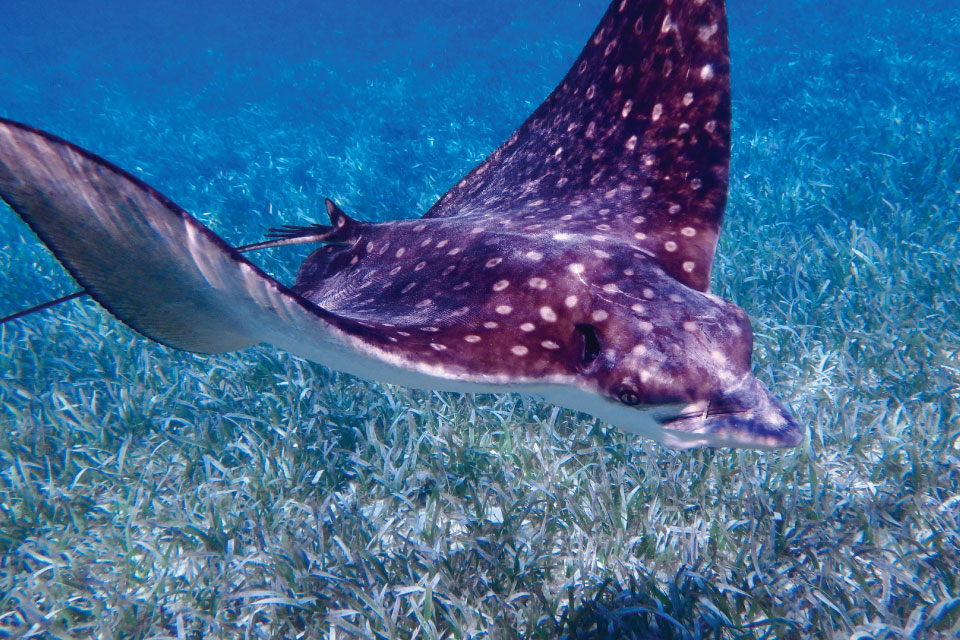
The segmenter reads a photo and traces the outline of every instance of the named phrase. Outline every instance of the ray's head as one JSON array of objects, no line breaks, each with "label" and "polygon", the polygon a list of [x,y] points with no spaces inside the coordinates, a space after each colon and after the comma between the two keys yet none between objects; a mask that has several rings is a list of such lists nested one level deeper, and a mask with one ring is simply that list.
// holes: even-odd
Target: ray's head
[{"label": "ray's head", "polygon": [[[595,290],[583,319],[574,327],[580,347],[578,373],[581,386],[598,395],[604,406],[590,409],[625,430],[653,436],[671,446],[682,448],[706,445],[763,448],[794,446],[801,440],[800,428],[787,410],[751,372],[752,331],[748,317],[741,308],[714,295],[693,290],[657,273],[654,267],[639,280],[633,278],[591,289]],[[644,414],[652,406],[667,409]]]}]

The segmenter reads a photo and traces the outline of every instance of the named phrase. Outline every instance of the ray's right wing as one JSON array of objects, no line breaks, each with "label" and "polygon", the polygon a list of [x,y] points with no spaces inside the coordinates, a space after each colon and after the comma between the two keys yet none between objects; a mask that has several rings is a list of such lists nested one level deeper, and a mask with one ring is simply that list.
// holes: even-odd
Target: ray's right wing
[{"label": "ray's right wing", "polygon": [[505,143],[445,194],[424,217],[476,216],[486,219],[496,211],[502,224],[532,232],[567,232],[584,236],[615,236],[630,241],[654,256],[674,278],[696,289],[706,291],[726,198],[730,140],[729,60],[725,8],[722,0],[614,0],[590,40],[558,87]]}]

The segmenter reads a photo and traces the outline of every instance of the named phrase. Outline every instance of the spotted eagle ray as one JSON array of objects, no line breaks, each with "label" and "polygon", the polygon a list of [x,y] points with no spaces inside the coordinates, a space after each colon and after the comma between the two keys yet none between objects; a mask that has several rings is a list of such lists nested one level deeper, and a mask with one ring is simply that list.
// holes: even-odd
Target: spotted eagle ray
[{"label": "spotted eagle ray", "polygon": [[[620,428],[680,448],[705,445],[768,448],[797,445],[802,431],[783,405],[751,373],[752,332],[746,312],[709,292],[710,272],[726,200],[730,149],[730,81],[725,9],[722,0],[614,0],[565,78],[513,135],[417,219],[372,223],[353,220],[327,199],[330,224],[276,229],[271,240],[236,249],[152,187],[97,155],[43,131],[0,119],[0,195],[27,223],[91,297],[123,322],[154,341],[182,350],[215,354],[265,342],[310,360],[361,377],[413,387],[467,392],[516,391],[593,415]],[[322,243],[303,263],[292,286],[284,286],[246,259],[241,251],[294,243]]]}]

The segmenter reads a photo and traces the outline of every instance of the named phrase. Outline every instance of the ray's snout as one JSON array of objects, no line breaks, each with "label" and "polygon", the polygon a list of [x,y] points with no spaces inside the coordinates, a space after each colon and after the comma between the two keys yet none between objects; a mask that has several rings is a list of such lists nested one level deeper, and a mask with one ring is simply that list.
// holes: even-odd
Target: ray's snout
[{"label": "ray's snout", "polygon": [[664,421],[663,426],[668,436],[666,443],[672,447],[687,448],[698,446],[735,447],[769,449],[798,446],[802,440],[803,434],[799,424],[782,403],[753,375],[746,374],[737,386],[723,390],[708,402],[700,402],[689,405],[678,415]]}]

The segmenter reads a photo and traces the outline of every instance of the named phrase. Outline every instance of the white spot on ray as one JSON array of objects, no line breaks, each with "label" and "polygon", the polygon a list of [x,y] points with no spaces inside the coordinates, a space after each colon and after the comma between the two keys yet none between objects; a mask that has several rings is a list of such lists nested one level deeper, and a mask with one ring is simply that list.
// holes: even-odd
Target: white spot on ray
[{"label": "white spot on ray", "polygon": [[700,76],[702,80],[707,81],[711,80],[714,76],[714,70],[711,64],[707,64],[702,67],[701,71]]},{"label": "white spot on ray", "polygon": [[548,282],[543,278],[535,277],[530,279],[528,284],[532,288],[540,290],[545,290],[548,286]]},{"label": "white spot on ray", "polygon": [[396,251],[395,256],[395,257],[399,258],[403,256],[406,251],[406,249],[405,248],[401,248]]},{"label": "white spot on ray", "polygon": [[533,323],[527,322],[522,324],[521,324],[519,328],[523,331],[526,332],[530,332],[534,331],[536,327]]},{"label": "white spot on ray", "polygon": [[503,259],[499,257],[495,257],[490,259],[486,261],[485,266],[487,268],[491,268],[496,266],[502,263]]},{"label": "white spot on ray", "polygon": [[712,24],[707,27],[701,27],[698,31],[698,37],[700,40],[705,42],[709,40],[717,33],[718,29],[718,24]]},{"label": "white spot on ray", "polygon": [[507,288],[510,284],[508,280],[500,280],[493,285],[493,290],[498,292],[503,290]]},{"label": "white spot on ray", "polygon": [[541,341],[541,346],[546,349],[553,350],[559,349],[560,345],[553,341],[549,340]]},{"label": "white spot on ray", "polygon": [[683,236],[688,237],[694,237],[698,231],[692,227],[688,227],[681,228],[680,232]]},{"label": "white spot on ray", "polygon": [[664,243],[664,249],[669,252],[674,252],[677,250],[677,246],[676,242],[672,241],[668,241]]},{"label": "white spot on ray", "polygon": [[608,319],[609,315],[607,311],[603,310],[597,310],[592,313],[591,317],[592,317],[593,321],[598,322],[602,322]]},{"label": "white spot on ray", "polygon": [[525,258],[535,261],[539,261],[543,259],[543,254],[537,251],[530,251],[525,254]]},{"label": "white spot on ray", "polygon": [[477,335],[468,335],[464,337],[464,340],[469,343],[475,343],[481,341],[481,337]]},{"label": "white spot on ray", "polygon": [[443,351],[447,349],[445,345],[437,343],[430,343],[430,347],[439,352],[439,351]]},{"label": "white spot on ray", "polygon": [[571,295],[566,297],[564,301],[565,306],[569,308],[573,308],[577,305],[578,299],[576,295]]},{"label": "white spot on ray", "polygon": [[483,327],[487,329],[497,329],[499,326],[498,322],[488,321],[483,323]]},{"label": "white spot on ray", "polygon": [[603,291],[607,293],[616,293],[620,291],[618,285],[614,283],[609,283],[602,287]]},{"label": "white spot on ray", "polygon": [[568,266],[570,271],[574,274],[579,276],[584,272],[585,268],[583,264],[579,263],[573,263]]},{"label": "white spot on ray", "polygon": [[682,267],[685,272],[690,273],[694,271],[695,267],[695,263],[692,261],[687,261],[683,262]]},{"label": "white spot on ray", "polygon": [[508,315],[513,312],[513,308],[509,305],[500,305],[495,308],[496,312],[501,315]]},{"label": "white spot on ray", "polygon": [[557,319],[557,314],[551,307],[547,306],[540,307],[540,315],[545,321],[550,322],[555,322]]},{"label": "white spot on ray", "polygon": [[663,113],[663,107],[662,103],[658,103],[654,105],[651,115],[651,120],[656,123],[661,117]]},{"label": "white spot on ray", "polygon": [[519,356],[523,356],[527,354],[529,350],[526,346],[520,345],[516,345],[511,348],[511,352],[515,355]]}]

